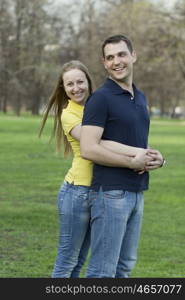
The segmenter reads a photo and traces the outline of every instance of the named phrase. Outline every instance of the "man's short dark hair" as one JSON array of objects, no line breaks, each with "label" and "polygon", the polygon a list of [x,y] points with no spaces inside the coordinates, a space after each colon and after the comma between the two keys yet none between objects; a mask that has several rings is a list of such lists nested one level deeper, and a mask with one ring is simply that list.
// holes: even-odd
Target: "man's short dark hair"
[{"label": "man's short dark hair", "polygon": [[122,35],[115,35],[113,36],[112,36],[108,38],[103,42],[102,47],[102,53],[104,58],[105,56],[104,49],[106,45],[111,43],[115,43],[115,44],[120,42],[123,41],[125,42],[131,54],[133,52],[133,48],[132,43],[126,36]]}]

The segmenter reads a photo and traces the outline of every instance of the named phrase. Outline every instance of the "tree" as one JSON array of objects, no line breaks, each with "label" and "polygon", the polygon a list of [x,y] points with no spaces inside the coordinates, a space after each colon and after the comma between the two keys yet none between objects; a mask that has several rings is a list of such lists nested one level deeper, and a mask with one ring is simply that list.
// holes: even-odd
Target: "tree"
[{"label": "tree", "polygon": [[0,110],[2,110],[5,114],[7,111],[8,100],[9,92],[9,83],[11,75],[10,68],[10,64],[9,60],[10,54],[9,50],[10,50],[9,46],[11,41],[12,31],[12,27],[10,11],[9,13],[8,9],[9,1],[3,0],[1,0],[0,3],[0,58],[0,81],[1,89],[0,106]]}]

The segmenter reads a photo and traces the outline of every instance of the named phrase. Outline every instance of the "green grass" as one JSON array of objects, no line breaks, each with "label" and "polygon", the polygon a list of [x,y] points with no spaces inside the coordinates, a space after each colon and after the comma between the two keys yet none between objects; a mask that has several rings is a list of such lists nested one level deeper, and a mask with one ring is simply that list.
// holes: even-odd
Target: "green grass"
[{"label": "green grass", "polygon": [[[23,117],[5,116],[1,114],[0,119],[0,277],[50,277],[55,259],[57,249],[58,227],[58,219],[56,207],[56,200],[59,187],[70,165],[71,160],[65,160],[55,154],[54,145],[48,143],[52,122],[50,121],[41,140],[37,136],[41,118],[28,116]],[[149,142],[152,147],[157,148],[163,153],[167,160],[167,164],[164,168],[151,172],[150,187],[149,191],[145,192],[145,208],[141,238],[139,246],[138,261],[131,277],[185,277],[185,216],[185,182],[184,177],[185,155],[185,121],[153,120],[151,124],[150,138]],[[82,277],[85,271],[85,266],[82,271]]]}]

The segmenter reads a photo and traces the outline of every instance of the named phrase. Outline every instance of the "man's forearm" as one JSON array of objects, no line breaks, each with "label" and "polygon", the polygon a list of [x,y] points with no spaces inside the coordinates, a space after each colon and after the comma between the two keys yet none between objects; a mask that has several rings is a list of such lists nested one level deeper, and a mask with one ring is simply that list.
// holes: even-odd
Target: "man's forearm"
[{"label": "man's forearm", "polygon": [[123,167],[130,168],[131,166],[131,164],[132,158],[128,156],[115,153],[114,153],[98,144],[94,144],[94,145],[90,147],[84,151],[81,151],[81,154],[83,158],[93,161],[95,163],[106,166],[113,167]]},{"label": "man's forearm", "polygon": [[120,167],[134,169],[140,169],[144,167],[145,166],[146,158],[142,152],[142,157],[136,159],[132,157],[126,155],[120,154],[115,153],[105,148],[99,144],[94,144],[87,147],[86,145],[85,150],[81,148],[81,156],[86,159],[90,160],[97,164],[106,166],[111,167]]},{"label": "man's forearm", "polygon": [[135,169],[143,169],[148,159],[147,155],[146,154],[146,150],[141,151],[134,157],[117,153],[114,152],[102,146],[100,143],[103,131],[102,127],[86,125],[87,126],[82,126],[80,141],[80,146],[81,156],[86,159],[90,160],[98,164],[106,166],[115,167],[121,167]]}]

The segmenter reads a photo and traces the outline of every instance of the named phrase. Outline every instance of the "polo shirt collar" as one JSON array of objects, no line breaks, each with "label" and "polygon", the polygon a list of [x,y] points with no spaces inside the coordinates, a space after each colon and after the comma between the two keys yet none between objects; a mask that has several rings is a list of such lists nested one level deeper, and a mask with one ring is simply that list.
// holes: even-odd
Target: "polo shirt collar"
[{"label": "polo shirt collar", "polygon": [[[128,93],[130,94],[128,90],[121,88],[116,82],[109,78],[107,78],[105,82],[105,87],[106,87],[111,90],[112,93],[117,95],[122,94],[128,94]],[[137,89],[136,87],[133,83],[133,87],[134,93]]]}]

